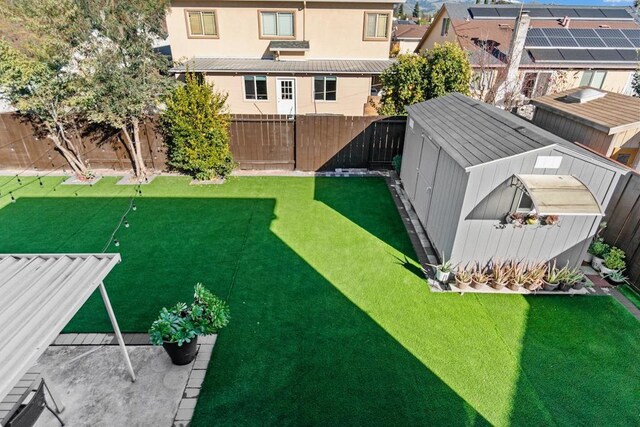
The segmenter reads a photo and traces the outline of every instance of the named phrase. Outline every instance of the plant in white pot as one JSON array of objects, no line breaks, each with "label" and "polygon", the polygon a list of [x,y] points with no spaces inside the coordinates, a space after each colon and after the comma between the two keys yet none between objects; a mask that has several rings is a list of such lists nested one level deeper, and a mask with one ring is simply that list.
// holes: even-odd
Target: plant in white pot
[{"label": "plant in white pot", "polygon": [[626,266],[624,261],[625,255],[624,251],[616,247],[612,247],[607,253],[604,257],[600,270],[603,277],[611,274],[615,271],[623,270]]},{"label": "plant in white pot", "polygon": [[435,277],[437,281],[444,283],[448,283],[453,267],[451,261],[447,261],[443,255],[443,262],[440,264],[427,264],[435,269]]},{"label": "plant in white pot", "polygon": [[592,255],[592,259],[591,264],[594,269],[599,271],[602,265],[604,258],[609,251],[611,247],[603,241],[602,237],[592,242],[589,248],[589,251]]},{"label": "plant in white pot", "polygon": [[197,351],[197,337],[214,334],[227,325],[229,321],[229,308],[227,304],[208,290],[200,283],[195,286],[194,301],[190,306],[184,303],[179,303],[169,309],[163,307],[157,320],[153,322],[149,332],[150,340],[153,345],[162,345],[175,365],[184,365],[190,363],[195,358]]},{"label": "plant in white pot", "polygon": [[617,285],[619,285],[628,281],[628,277],[624,275],[624,269],[620,270],[615,270],[611,273],[605,276],[605,278],[606,278]]}]

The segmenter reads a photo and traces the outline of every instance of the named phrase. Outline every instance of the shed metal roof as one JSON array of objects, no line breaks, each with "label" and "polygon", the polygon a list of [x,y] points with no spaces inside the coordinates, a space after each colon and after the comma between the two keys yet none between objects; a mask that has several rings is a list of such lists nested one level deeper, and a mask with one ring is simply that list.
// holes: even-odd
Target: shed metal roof
[{"label": "shed metal roof", "polygon": [[0,402],[21,377],[36,361],[113,268],[120,260],[120,254],[30,254],[26,255],[0,254],[0,326],[0,396]]},{"label": "shed metal roof", "polygon": [[560,146],[597,161],[612,168],[623,170],[616,162],[557,136],[519,117],[498,108],[457,93],[447,95],[407,107],[409,115],[423,127],[430,138],[441,147],[462,167],[468,168],[503,159],[551,146]]},{"label": "shed metal roof", "polygon": [[194,58],[174,67],[170,71],[176,73],[186,72],[186,69],[193,72],[230,73],[295,73],[334,74],[380,74],[387,68],[393,64],[394,60],[316,60],[294,61],[278,61],[270,59],[226,58]]},{"label": "shed metal roof", "polygon": [[566,96],[588,87],[580,87],[533,99],[531,103],[537,107],[551,112],[597,129],[611,135],[630,129],[640,128],[640,98],[628,96],[606,91],[600,90],[605,96],[582,103],[568,101]]}]

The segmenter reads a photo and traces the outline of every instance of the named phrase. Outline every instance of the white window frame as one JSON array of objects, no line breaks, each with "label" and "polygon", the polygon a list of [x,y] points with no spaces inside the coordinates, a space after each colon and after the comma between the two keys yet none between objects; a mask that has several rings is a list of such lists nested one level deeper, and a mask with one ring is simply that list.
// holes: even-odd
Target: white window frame
[{"label": "white window frame", "polygon": [[[314,102],[337,102],[338,82],[338,77],[329,75],[323,75],[319,76],[313,76],[312,93],[312,98]],[[327,92],[326,85],[327,80],[328,76],[330,78],[334,78],[336,83],[336,88],[335,93],[336,100],[327,100],[326,97]],[[323,99],[316,99],[315,97],[316,93],[315,88],[315,78],[323,78]]]},{"label": "white window frame", "polygon": [[[390,12],[370,11],[365,11],[364,16],[363,41],[383,41],[389,39],[390,27],[390,23],[392,19]],[[368,22],[368,15],[376,15],[374,33],[377,34],[378,32],[379,16],[383,15],[387,15],[387,21],[385,31],[385,36],[381,37],[377,36],[367,36]]]},{"label": "white window frame", "polygon": [[[294,10],[258,10],[259,32],[259,39],[296,39],[296,15]],[[292,35],[280,35],[279,22],[279,14],[290,14],[292,17]],[[271,14],[276,14],[276,19],[275,21],[276,25],[276,35],[268,35],[264,34],[263,15],[264,13]]]},{"label": "white window frame", "polygon": [[[244,101],[255,102],[264,102],[269,101],[269,92],[268,88],[269,84],[269,77],[266,75],[261,75],[258,74],[254,75],[242,75],[242,88],[244,96]],[[257,89],[256,77],[265,77],[266,97],[265,99],[259,99]],[[246,77],[253,77],[253,83],[255,98],[248,98],[246,90]]]},{"label": "white window frame", "polygon": [[[597,89],[602,89],[602,85],[603,86],[608,74],[606,70],[587,70],[583,71],[583,76],[581,77],[580,86],[588,86]],[[599,87],[593,86],[592,87],[592,83],[597,73],[603,73],[602,82],[600,86]],[[591,78],[590,76],[589,81],[586,85],[581,83],[587,73],[591,73]]]}]

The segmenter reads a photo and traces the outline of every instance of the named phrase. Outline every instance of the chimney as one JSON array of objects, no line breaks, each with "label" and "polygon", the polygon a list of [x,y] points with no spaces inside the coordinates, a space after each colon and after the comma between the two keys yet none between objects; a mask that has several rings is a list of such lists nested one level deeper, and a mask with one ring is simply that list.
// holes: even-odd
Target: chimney
[{"label": "chimney", "polygon": [[520,65],[522,55],[524,48],[525,41],[530,24],[530,17],[527,10],[523,10],[516,20],[508,56],[508,69],[505,83],[508,84],[514,82],[517,78],[519,65]]}]

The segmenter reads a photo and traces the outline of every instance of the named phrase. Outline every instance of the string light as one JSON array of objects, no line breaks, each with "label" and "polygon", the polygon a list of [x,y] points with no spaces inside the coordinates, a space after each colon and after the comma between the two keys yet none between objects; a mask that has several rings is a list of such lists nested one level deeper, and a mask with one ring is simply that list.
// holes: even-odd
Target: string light
[{"label": "string light", "polygon": [[125,228],[130,228],[128,227],[130,226],[128,221],[125,216],[124,223]]},{"label": "string light", "polygon": [[40,177],[38,177],[39,185],[41,187],[45,186],[44,185]]},{"label": "string light", "polygon": [[15,203],[16,202],[16,198],[14,196],[12,192],[9,193],[11,197],[11,203]]},{"label": "string light", "polygon": [[17,181],[19,185],[22,185],[22,182],[19,176],[17,175],[16,174]]},{"label": "string light", "polygon": [[137,205],[136,207],[135,201],[132,205],[132,210],[135,211],[137,210]]},{"label": "string light", "polygon": [[115,247],[119,247],[120,245],[119,241],[116,239],[115,238],[114,242],[113,242]]}]

